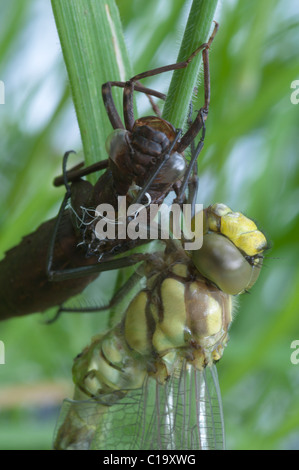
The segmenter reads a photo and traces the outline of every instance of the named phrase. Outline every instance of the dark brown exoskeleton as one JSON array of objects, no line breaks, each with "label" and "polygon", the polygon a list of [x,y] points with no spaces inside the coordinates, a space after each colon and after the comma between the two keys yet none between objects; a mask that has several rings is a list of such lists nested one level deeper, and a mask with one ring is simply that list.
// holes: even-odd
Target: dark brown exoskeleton
[{"label": "dark brown exoskeleton", "polygon": [[[119,196],[126,196],[127,204],[148,202],[156,204],[162,203],[171,190],[175,190],[178,202],[182,202],[196,160],[203,146],[205,123],[209,108],[210,94],[208,52],[218,28],[216,23],[213,33],[208,42],[197,48],[186,61],[158,68],[136,75],[126,82],[107,82],[102,87],[103,102],[114,131],[107,139],[108,159],[86,168],[76,167],[69,171],[65,170],[69,151],[63,158],[63,175],[55,179],[54,184],[58,186],[64,184],[66,188],[66,194],[56,219],[46,222],[32,234],[25,237],[19,245],[7,252],[5,259],[0,264],[0,281],[3,290],[0,299],[5,307],[1,318],[43,311],[55,305],[59,305],[80,292],[101,272],[132,265],[142,261],[144,254],[134,254],[113,260],[114,254],[123,253],[135,246],[137,241],[123,240],[99,240],[95,235],[95,225],[98,220],[94,210],[99,204],[108,203],[116,208]],[[165,95],[140,85],[139,80],[165,72],[187,67],[190,62],[201,50],[203,55],[205,100],[204,104],[184,135],[171,124],[158,116],[148,116],[135,120],[133,110],[133,90],[164,99]],[[114,104],[111,90],[115,86],[124,88],[123,100],[124,126]],[[188,166],[183,153],[201,130],[202,136]],[[107,169],[94,186],[80,178],[86,175],[103,169]],[[17,265],[20,259],[23,267]]]}]

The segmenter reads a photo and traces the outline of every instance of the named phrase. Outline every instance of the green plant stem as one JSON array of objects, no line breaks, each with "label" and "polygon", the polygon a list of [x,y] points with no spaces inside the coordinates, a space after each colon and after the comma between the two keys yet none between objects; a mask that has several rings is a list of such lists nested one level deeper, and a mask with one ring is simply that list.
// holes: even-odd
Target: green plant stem
[{"label": "green plant stem", "polygon": [[[116,80],[124,81],[131,76],[129,62],[123,37],[121,24],[117,8],[113,0],[100,1],[96,0],[52,0],[52,7],[58,31],[71,89],[82,140],[85,162],[88,165],[107,158],[105,143],[107,136],[111,133],[112,128],[107,116],[102,100],[101,91],[101,85],[107,81]],[[113,93],[117,107],[121,110],[122,104],[122,90],[116,89]],[[91,182],[96,181],[96,175],[91,175]]]},{"label": "green plant stem", "polygon": [[[195,85],[196,87],[202,57],[201,53],[191,61],[187,68],[174,71],[163,112],[163,118],[172,123],[177,128],[183,128],[187,115],[189,105]],[[207,42],[218,1],[219,0],[193,0],[189,16],[181,46],[178,56],[177,62],[187,59],[195,49],[203,43]]]}]

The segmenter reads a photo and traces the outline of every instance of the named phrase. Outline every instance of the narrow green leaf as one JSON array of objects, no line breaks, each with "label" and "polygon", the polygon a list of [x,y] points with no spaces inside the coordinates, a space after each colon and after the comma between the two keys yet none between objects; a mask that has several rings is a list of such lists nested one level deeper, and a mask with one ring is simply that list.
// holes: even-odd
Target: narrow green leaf
[{"label": "narrow green leaf", "polygon": [[[85,159],[87,165],[106,158],[105,141],[112,129],[102,102],[101,85],[107,81],[116,80],[125,81],[131,74],[119,16],[114,0],[101,1],[91,0],[77,0],[73,2],[66,0],[52,0],[52,7],[61,43],[62,50],[67,69],[82,140]],[[121,101],[122,91],[118,90],[113,91],[117,107],[121,110]],[[97,177],[93,176],[92,181]]]},{"label": "narrow green leaf", "polygon": [[[197,79],[200,67],[202,54],[194,58],[187,68],[174,71],[163,112],[163,118],[169,121],[177,128],[182,128],[186,119],[188,108]],[[193,0],[183,39],[177,61],[182,61],[188,58],[194,50],[202,44],[207,42],[218,1],[219,0]]]}]

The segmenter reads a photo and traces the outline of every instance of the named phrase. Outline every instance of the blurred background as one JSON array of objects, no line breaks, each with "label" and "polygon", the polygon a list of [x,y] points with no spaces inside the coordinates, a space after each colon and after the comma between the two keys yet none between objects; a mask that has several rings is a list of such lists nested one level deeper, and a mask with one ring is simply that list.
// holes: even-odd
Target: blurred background
[{"label": "blurred background", "polygon": [[[296,1],[269,0],[244,2],[240,0],[224,0],[217,12],[216,18],[221,24],[211,52],[211,82],[212,94],[205,146],[199,166],[201,203],[222,202],[256,220],[268,238],[270,246],[259,281],[249,294],[238,298],[238,308],[230,333],[230,342],[218,367],[220,385],[222,392],[228,449],[299,449],[299,366],[291,363],[291,342],[299,339],[299,248],[298,241],[299,219],[299,174],[298,141],[299,105],[291,104],[291,83],[299,78],[298,46],[299,42],[299,5]],[[80,137],[50,3],[36,0],[0,2],[0,79],[5,83],[5,104],[0,104],[0,254],[18,243],[23,236],[33,231],[40,223],[57,214],[64,189],[53,189],[52,180],[61,170],[61,156],[68,149],[81,150]],[[49,449],[62,398],[72,396],[71,368],[73,359],[90,340],[91,336],[105,328],[106,316],[65,315],[53,325],[47,326],[41,314],[0,323],[0,338],[5,344],[5,365],[0,365],[0,449]],[[175,62],[190,5],[189,1],[171,0],[118,0],[118,4],[134,73]],[[101,275],[104,302],[108,300],[115,274]],[[170,77],[164,76],[151,83],[161,91],[166,91]],[[198,110],[202,102],[202,90],[200,86],[199,101],[193,108]]]}]

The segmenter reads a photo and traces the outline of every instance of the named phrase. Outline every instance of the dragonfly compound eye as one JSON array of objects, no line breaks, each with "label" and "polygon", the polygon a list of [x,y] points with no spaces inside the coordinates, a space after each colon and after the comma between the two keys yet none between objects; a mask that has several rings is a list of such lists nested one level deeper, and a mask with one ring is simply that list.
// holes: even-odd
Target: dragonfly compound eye
[{"label": "dragonfly compound eye", "polygon": [[220,289],[227,294],[236,295],[241,293],[251,288],[256,281],[260,272],[261,262],[251,264],[231,241],[224,236],[218,233],[206,233],[203,238],[203,245],[201,249],[191,252],[191,256],[194,264],[199,271],[203,276],[211,281]]}]

